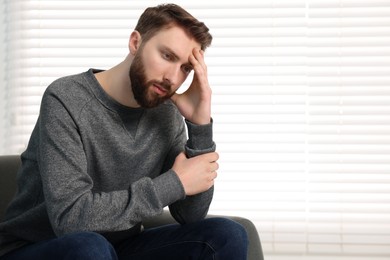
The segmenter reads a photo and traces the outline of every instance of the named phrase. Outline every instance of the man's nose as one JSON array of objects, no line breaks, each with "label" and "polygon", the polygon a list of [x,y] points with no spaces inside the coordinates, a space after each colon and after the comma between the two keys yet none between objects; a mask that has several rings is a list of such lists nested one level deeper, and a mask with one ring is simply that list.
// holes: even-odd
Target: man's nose
[{"label": "man's nose", "polygon": [[164,77],[164,81],[166,81],[170,83],[171,85],[175,85],[176,86],[178,84],[180,75],[180,66],[175,65],[171,65],[166,71]]}]

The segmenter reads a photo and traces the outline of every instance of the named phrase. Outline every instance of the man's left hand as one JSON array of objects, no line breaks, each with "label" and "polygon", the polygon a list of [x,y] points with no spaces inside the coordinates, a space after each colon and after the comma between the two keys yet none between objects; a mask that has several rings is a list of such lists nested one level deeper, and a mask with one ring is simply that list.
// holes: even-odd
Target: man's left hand
[{"label": "man's left hand", "polygon": [[204,51],[195,48],[189,58],[189,60],[193,67],[194,71],[194,75],[192,83],[189,87],[184,93],[180,94],[175,93],[171,98],[179,110],[182,115],[189,121],[195,124],[202,125],[210,123],[211,113],[211,96],[212,92],[208,82],[207,67],[204,60]]}]

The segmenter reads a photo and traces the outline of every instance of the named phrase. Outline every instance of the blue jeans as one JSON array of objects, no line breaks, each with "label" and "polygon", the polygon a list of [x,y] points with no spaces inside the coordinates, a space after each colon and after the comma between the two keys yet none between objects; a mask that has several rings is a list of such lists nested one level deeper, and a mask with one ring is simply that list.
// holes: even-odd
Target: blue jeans
[{"label": "blue jeans", "polygon": [[167,259],[171,260],[202,259],[240,260],[246,259],[248,242],[247,234],[244,228],[239,224],[231,220],[223,218],[212,218],[184,225],[173,224],[144,230],[141,234],[123,241],[114,245],[112,244],[102,236],[93,232],[82,232],[69,234],[56,238],[28,245],[11,252],[0,258],[0,260],[31,259],[38,259],[42,260],[49,259],[59,260],[63,259],[76,260],[97,260],[101,259],[108,260],[121,259],[126,260]]}]

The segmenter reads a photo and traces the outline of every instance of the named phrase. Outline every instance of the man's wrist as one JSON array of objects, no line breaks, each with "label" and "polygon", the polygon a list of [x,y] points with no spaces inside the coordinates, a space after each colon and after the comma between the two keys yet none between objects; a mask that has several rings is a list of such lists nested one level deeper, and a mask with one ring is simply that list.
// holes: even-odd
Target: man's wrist
[{"label": "man's wrist", "polygon": [[199,150],[208,149],[213,146],[214,142],[213,141],[213,121],[211,117],[209,121],[207,124],[200,125],[186,120],[186,126],[187,124],[188,134],[189,138],[187,142],[187,146],[192,149]]},{"label": "man's wrist", "polygon": [[192,120],[186,119],[186,122],[190,122],[191,124],[199,126],[206,125],[210,124],[212,121],[211,117],[209,117],[208,121],[207,119],[201,120]]}]

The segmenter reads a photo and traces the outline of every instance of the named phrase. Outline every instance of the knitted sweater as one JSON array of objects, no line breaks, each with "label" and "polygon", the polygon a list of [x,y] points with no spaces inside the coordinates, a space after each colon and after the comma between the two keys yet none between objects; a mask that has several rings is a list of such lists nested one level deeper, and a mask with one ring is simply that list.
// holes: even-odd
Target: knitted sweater
[{"label": "knitted sweater", "polygon": [[198,195],[186,197],[183,187],[177,175],[171,168],[177,155],[184,149],[188,157],[216,150],[212,137],[212,124],[199,126],[186,121],[189,139],[187,140],[184,119],[170,100],[153,109],[131,108],[119,104],[106,94],[95,78],[92,69],[87,72],[59,79],[52,83],[45,92],[42,100],[40,114],[26,150],[22,155],[22,165],[18,173],[18,192],[7,211],[6,220],[0,224],[0,256],[5,253],[24,244],[52,238],[71,232],[82,231],[92,231],[101,233],[114,241],[141,231],[141,223],[143,219],[161,214],[165,206],[169,206],[172,215],[180,223],[192,222],[204,218],[208,211],[213,195],[213,188]]}]

